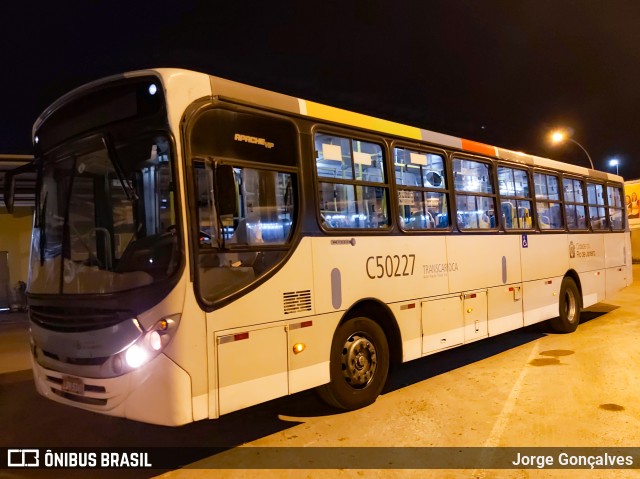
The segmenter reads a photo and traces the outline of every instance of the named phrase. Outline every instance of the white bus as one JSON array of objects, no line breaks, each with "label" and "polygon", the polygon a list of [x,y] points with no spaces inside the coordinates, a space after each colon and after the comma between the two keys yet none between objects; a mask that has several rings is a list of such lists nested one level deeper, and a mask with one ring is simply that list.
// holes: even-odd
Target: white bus
[{"label": "white bus", "polygon": [[[88,84],[60,98],[39,117],[33,129],[37,191],[28,285],[33,371],[38,392],[55,401],[101,413],[162,425],[179,425],[220,415],[315,386],[329,404],[348,410],[371,404],[382,391],[390,366],[545,320],[555,331],[570,332],[577,328],[581,309],[603,300],[631,282],[631,253],[621,177],[358,114],[199,73],[171,68],[129,73]],[[8,175],[6,201],[10,208],[14,176]]]}]

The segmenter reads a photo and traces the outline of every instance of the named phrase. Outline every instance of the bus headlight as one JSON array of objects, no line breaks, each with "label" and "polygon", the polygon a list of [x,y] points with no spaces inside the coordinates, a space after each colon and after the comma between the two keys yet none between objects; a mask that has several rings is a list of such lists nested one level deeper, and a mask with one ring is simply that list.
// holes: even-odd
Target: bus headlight
[{"label": "bus headlight", "polygon": [[119,374],[138,368],[147,363],[161,352],[169,343],[177,327],[180,318],[179,314],[159,320],[150,328],[137,340],[120,353],[113,359],[112,366],[114,373]]},{"label": "bus headlight", "polygon": [[153,331],[149,333],[149,344],[152,350],[157,351],[161,350],[162,344],[162,339],[159,332],[157,331]]},{"label": "bus headlight", "polygon": [[139,367],[143,364],[147,362],[149,354],[145,349],[136,343],[135,343],[126,350],[125,357],[127,365],[131,368],[134,369]]}]

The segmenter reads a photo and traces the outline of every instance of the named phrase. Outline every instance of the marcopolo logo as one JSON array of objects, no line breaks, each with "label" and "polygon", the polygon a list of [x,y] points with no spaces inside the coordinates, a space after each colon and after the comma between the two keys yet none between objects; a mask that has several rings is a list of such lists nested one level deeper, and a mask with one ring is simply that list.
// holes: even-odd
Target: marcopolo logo
[{"label": "marcopolo logo", "polygon": [[8,449],[7,466],[10,467],[39,467],[40,463],[40,451],[37,449]]},{"label": "marcopolo logo", "polygon": [[350,238],[352,239],[341,239],[331,240],[331,245],[348,245],[355,246],[356,242],[355,238]]}]

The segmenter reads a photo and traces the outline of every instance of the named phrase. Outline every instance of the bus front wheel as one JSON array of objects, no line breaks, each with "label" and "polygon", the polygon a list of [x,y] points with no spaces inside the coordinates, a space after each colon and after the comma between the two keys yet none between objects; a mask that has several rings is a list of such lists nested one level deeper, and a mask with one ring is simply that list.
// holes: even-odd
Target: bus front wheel
[{"label": "bus front wheel", "polygon": [[579,290],[574,280],[569,277],[565,277],[562,282],[560,290],[559,305],[559,316],[548,321],[552,331],[562,333],[570,333],[576,330],[580,321],[581,299]]},{"label": "bus front wheel", "polygon": [[350,319],[339,326],[333,338],[330,356],[330,382],[317,389],[320,396],[326,403],[335,407],[347,410],[354,410],[368,405],[374,402],[384,387],[389,369],[389,346],[383,330],[376,322],[364,317]]}]

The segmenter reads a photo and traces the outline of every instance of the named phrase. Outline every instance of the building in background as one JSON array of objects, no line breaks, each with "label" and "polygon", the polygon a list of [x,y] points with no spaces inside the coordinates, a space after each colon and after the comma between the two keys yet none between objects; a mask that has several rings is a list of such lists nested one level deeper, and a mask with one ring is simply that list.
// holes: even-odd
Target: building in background
[{"label": "building in background", "polygon": [[631,233],[632,257],[634,262],[640,262],[640,179],[625,181],[625,200]]},{"label": "building in background", "polygon": [[[16,182],[14,214],[8,214],[3,200],[0,204],[0,312],[9,309],[12,305],[20,307],[21,298],[20,291],[20,283],[26,283],[27,277],[33,218],[34,204],[35,174],[20,175]],[[0,154],[0,195],[4,196],[4,183],[5,173],[33,161],[33,155],[22,155]]]}]

